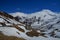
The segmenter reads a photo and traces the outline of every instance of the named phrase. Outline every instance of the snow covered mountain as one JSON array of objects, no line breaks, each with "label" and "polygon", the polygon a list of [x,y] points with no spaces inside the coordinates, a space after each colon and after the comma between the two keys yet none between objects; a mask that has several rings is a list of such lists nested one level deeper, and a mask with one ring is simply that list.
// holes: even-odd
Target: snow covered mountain
[{"label": "snow covered mountain", "polygon": [[26,14],[18,12],[14,13],[8,14],[5,12],[0,12],[0,32],[1,32],[5,35],[12,36],[21,37],[27,40],[60,40],[60,34],[59,36],[60,32],[60,15],[59,17],[60,14],[58,14],[49,10],[41,10],[43,11],[33,13],[31,14]]},{"label": "snow covered mountain", "polygon": [[[20,15],[19,15],[19,13],[15,13],[15,14],[17,14],[17,15],[15,15],[15,17],[17,17],[19,19],[19,21],[21,21],[21,22],[26,22],[27,21],[27,26],[30,23],[32,27],[37,28],[39,27],[49,26],[50,25],[50,26],[56,24],[57,22],[59,22],[60,18],[59,16],[60,14],[58,14],[49,10],[43,10],[39,12],[33,13],[32,14],[24,14],[22,13],[22,16],[20,12]],[[38,26],[36,27],[36,26]],[[13,14],[14,14],[14,13]],[[14,15],[13,15],[14,16]],[[21,16],[20,15],[21,15]],[[39,29],[40,29],[40,28]]]}]

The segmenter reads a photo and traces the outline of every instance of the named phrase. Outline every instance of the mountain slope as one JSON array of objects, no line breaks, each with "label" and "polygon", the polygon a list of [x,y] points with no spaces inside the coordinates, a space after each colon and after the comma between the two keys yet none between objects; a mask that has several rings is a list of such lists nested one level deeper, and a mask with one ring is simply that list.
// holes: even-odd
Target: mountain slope
[{"label": "mountain slope", "polygon": [[[43,10],[39,12],[33,13],[32,14],[26,14],[27,16],[25,17],[25,15],[24,15],[24,18],[22,20],[24,20],[24,21],[21,21],[26,24],[26,26],[29,26],[35,29],[38,29],[42,31],[44,31],[47,32],[47,29],[49,31],[53,29],[54,32],[57,29],[59,30],[58,28],[60,28],[59,25],[60,24],[60,21],[59,20],[60,20],[60,17],[59,16],[60,14],[57,14],[56,13],[49,10]],[[19,19],[20,21],[21,19]],[[19,16],[17,15],[17,16]],[[16,13],[17,14],[17,13]],[[21,16],[20,16],[21,17]],[[58,26],[58,27],[57,26]],[[50,32],[49,32],[50,33]]]},{"label": "mountain slope", "polygon": [[11,36],[21,37],[27,40],[60,40],[60,34],[59,36],[60,32],[60,24],[59,26],[60,22],[60,17],[58,15],[60,14],[55,14],[55,13],[49,10],[42,10],[42,11],[30,14],[26,14],[22,13],[24,14],[17,12],[19,13],[8,14],[4,12],[0,12],[0,33],[1,31],[4,35]]},{"label": "mountain slope", "polygon": [[[59,17],[60,14],[57,14],[56,13],[49,10],[43,10],[39,12],[33,13],[32,14],[25,14],[21,16],[21,15],[20,15],[21,13],[20,14],[19,13],[14,13],[17,14],[16,16],[18,16],[17,18],[18,18],[19,21],[21,21],[21,22],[27,22],[27,26],[30,22],[31,26],[33,26],[35,28],[35,26],[41,26],[42,27],[42,26],[45,26],[50,24],[50,25],[56,24],[60,19]],[[19,15],[20,15],[20,18]],[[19,15],[18,14],[19,14]],[[23,17],[22,17],[23,16]],[[38,28],[38,27],[37,28]]]}]

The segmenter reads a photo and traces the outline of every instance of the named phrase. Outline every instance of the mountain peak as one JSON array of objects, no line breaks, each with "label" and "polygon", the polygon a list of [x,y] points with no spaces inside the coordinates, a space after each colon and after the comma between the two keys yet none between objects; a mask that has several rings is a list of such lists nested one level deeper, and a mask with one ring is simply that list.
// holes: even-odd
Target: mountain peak
[{"label": "mountain peak", "polygon": [[45,9],[39,12],[47,14],[50,13],[48,14],[53,14],[55,12],[50,11],[52,10]]},{"label": "mountain peak", "polygon": [[41,11],[48,12],[52,12],[52,11],[48,9],[44,9]]}]

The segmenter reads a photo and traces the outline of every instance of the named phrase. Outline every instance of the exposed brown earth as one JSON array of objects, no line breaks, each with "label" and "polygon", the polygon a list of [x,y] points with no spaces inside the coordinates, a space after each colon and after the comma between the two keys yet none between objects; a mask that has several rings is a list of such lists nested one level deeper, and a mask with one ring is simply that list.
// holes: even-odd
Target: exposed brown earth
[{"label": "exposed brown earth", "polygon": [[14,27],[20,31],[23,32],[25,32],[23,28],[22,30],[22,28],[18,27],[18,25],[13,24],[13,28]]},{"label": "exposed brown earth", "polygon": [[0,32],[0,40],[26,40],[24,38],[20,38],[13,36],[7,36],[3,34]]},{"label": "exposed brown earth", "polygon": [[4,17],[13,19],[14,17],[5,12],[0,12],[0,15],[4,16]]}]

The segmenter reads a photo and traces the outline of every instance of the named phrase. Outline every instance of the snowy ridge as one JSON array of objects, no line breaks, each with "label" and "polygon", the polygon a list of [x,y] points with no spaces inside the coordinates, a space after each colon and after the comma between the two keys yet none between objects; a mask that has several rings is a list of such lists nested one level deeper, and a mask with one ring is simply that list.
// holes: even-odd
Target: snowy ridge
[{"label": "snowy ridge", "polygon": [[20,12],[15,12],[17,13],[11,13],[11,16],[12,14],[15,18],[16,16],[23,17],[24,16],[25,17],[28,15]]}]

